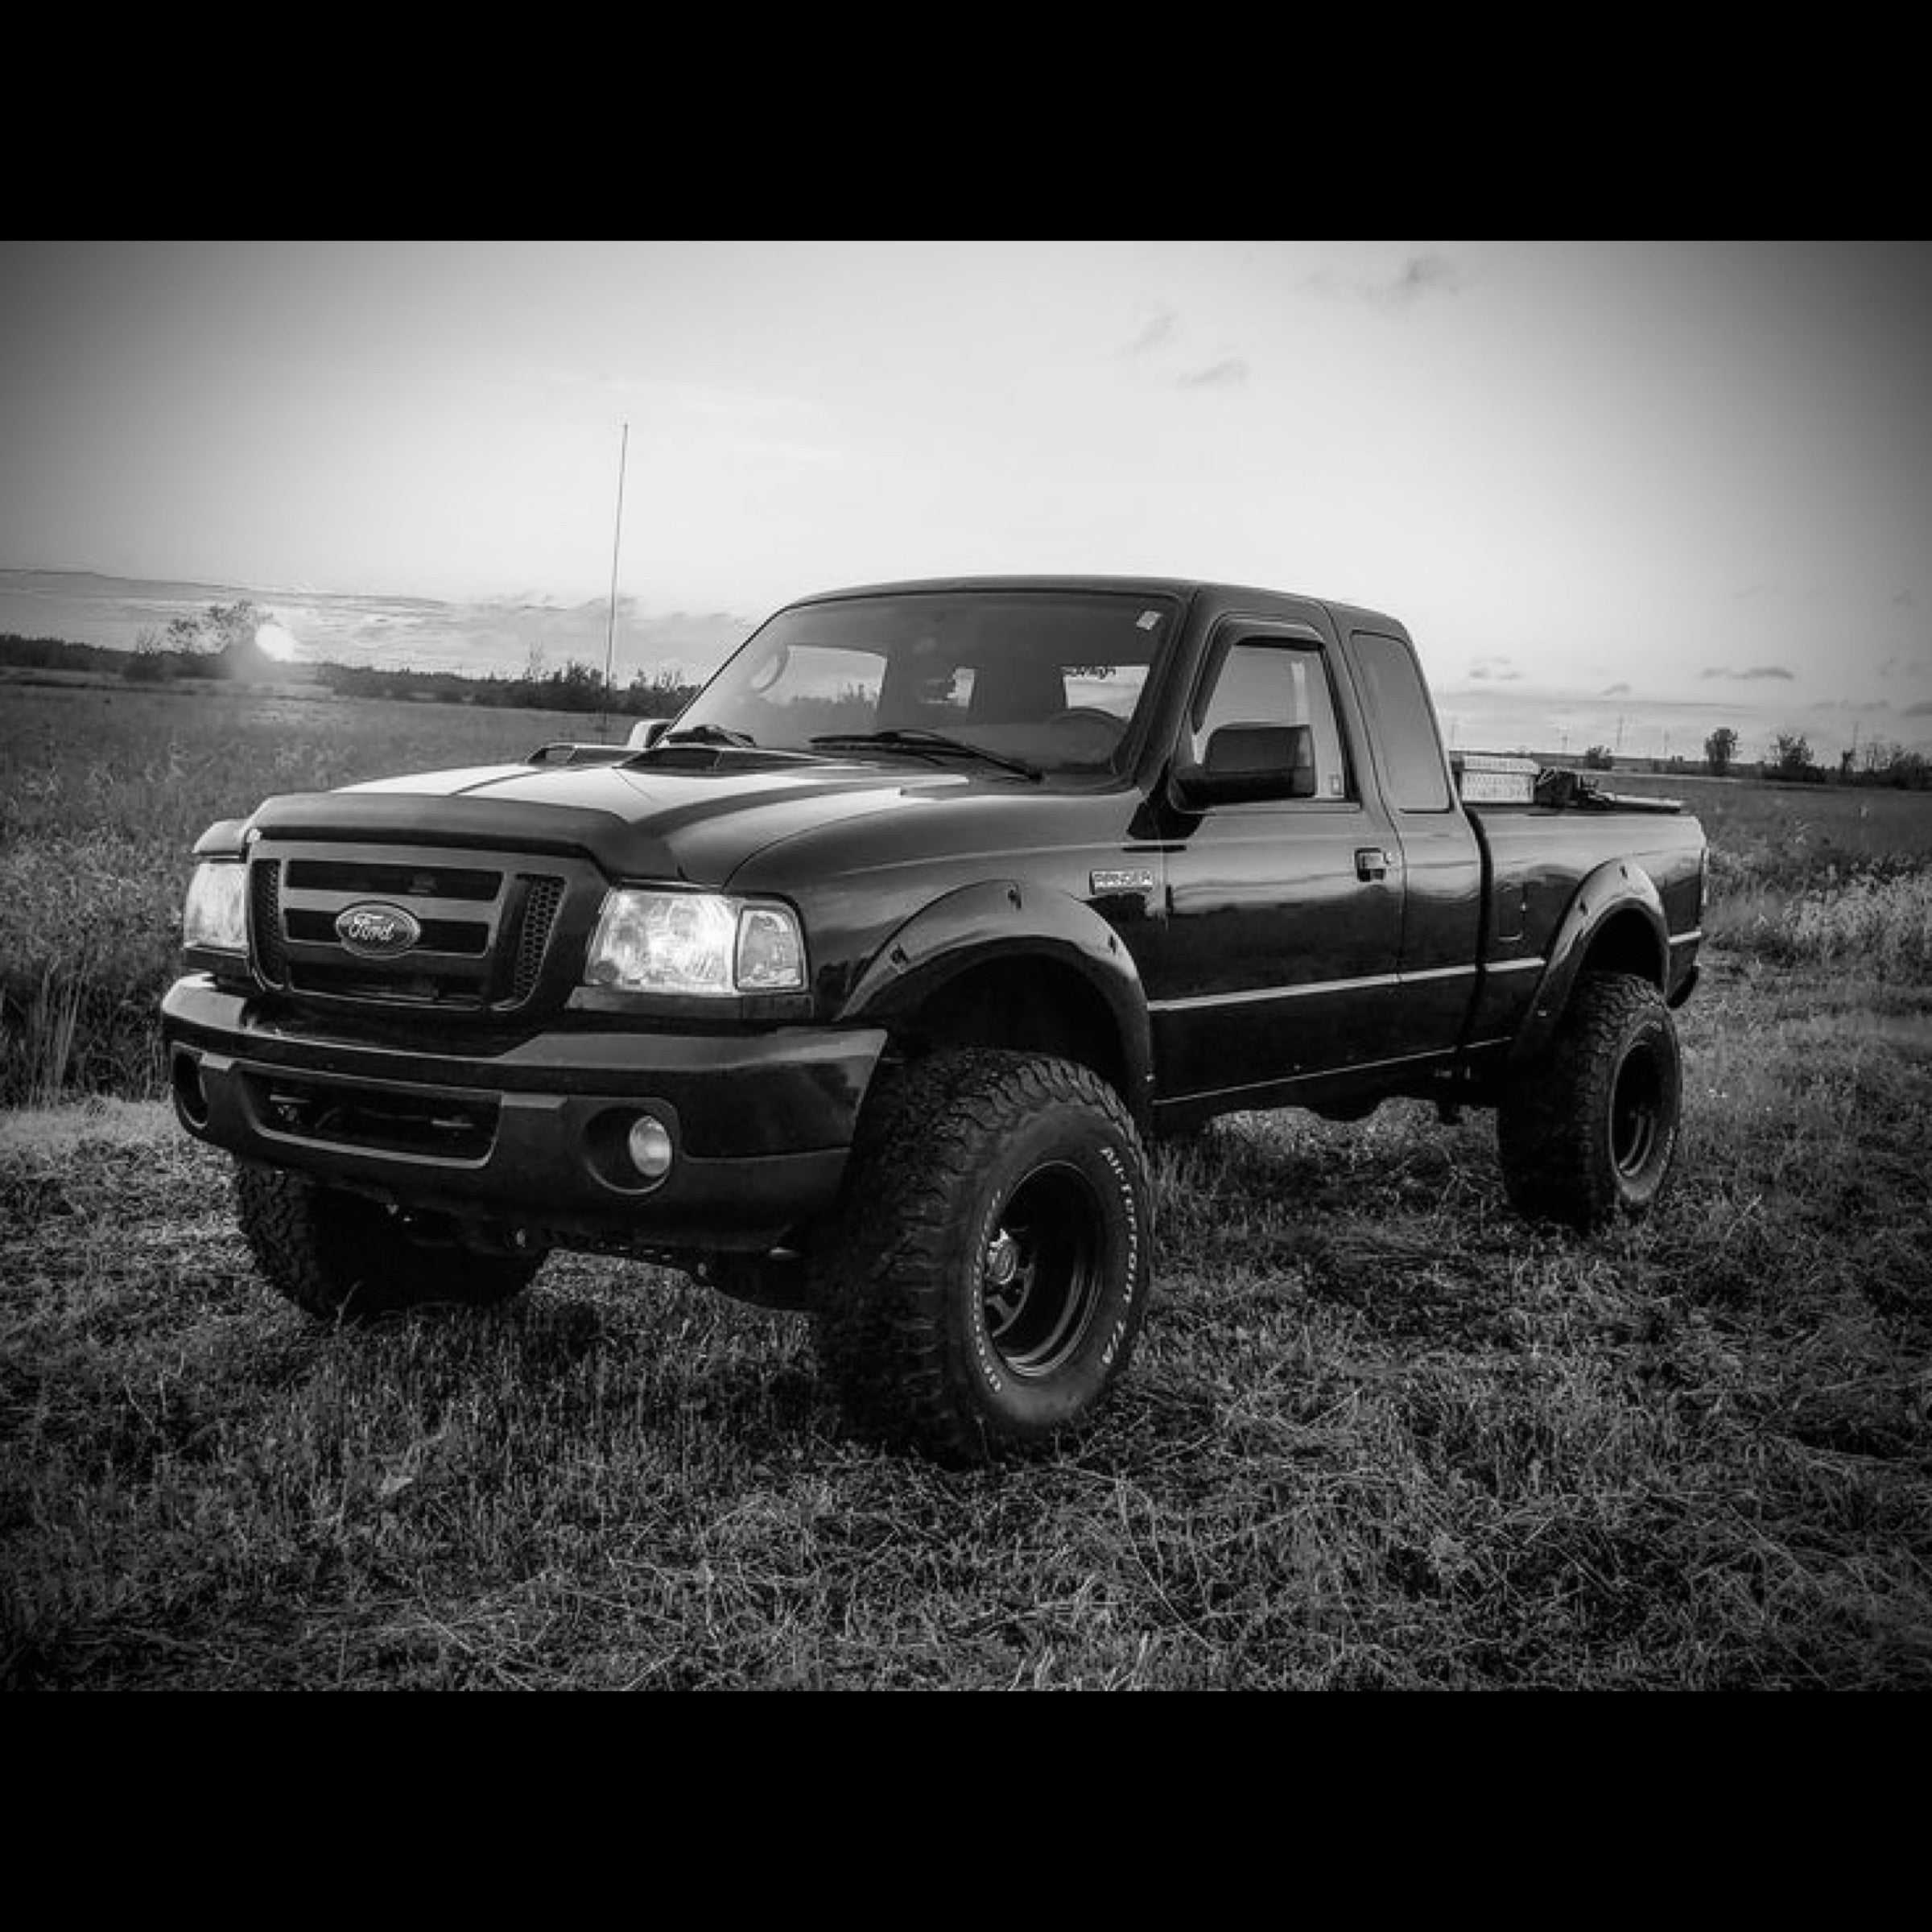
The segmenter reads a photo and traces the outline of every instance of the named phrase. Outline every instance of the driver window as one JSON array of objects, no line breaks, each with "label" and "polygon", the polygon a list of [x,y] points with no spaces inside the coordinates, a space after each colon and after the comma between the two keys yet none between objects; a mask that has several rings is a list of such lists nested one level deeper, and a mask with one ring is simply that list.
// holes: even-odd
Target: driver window
[{"label": "driver window", "polygon": [[1191,717],[1191,740],[1187,749],[1194,762],[1204,761],[1208,738],[1225,724],[1307,725],[1312,730],[1316,798],[1338,800],[1350,796],[1346,765],[1323,652],[1316,646],[1245,638],[1228,646],[1206,691],[1197,699]]}]

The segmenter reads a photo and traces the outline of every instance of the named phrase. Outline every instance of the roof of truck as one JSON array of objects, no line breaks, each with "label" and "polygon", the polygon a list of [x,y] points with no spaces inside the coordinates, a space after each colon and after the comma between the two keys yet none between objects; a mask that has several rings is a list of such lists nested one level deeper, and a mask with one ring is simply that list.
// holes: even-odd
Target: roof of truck
[{"label": "roof of truck", "polygon": [[1204,593],[1216,603],[1235,606],[1290,602],[1319,605],[1345,625],[1368,621],[1402,629],[1385,613],[1298,592],[1200,578],[1113,574],[1008,573],[968,575],[884,581],[823,591],[789,600],[785,608],[852,597],[979,591],[1102,591],[1131,595],[1162,595],[1190,601]]}]

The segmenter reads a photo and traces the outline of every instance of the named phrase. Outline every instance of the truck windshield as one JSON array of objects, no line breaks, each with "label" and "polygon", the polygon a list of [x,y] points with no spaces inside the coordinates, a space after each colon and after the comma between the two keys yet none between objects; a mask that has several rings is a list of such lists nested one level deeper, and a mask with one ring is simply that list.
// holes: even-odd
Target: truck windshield
[{"label": "truck windshield", "polygon": [[676,720],[667,741],[739,742],[827,757],[943,758],[944,741],[993,754],[1021,771],[1092,774],[1113,770],[1133,715],[1179,622],[1178,606],[1166,597],[1096,591],[973,590],[861,597],[796,606],[774,615],[727,663]]}]

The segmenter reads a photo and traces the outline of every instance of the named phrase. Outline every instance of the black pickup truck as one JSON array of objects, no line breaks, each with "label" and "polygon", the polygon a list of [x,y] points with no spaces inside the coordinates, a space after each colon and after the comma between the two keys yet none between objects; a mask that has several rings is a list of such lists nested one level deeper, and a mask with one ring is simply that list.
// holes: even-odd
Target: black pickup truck
[{"label": "black pickup truck", "polygon": [[1573,774],[1509,758],[1451,760],[1403,625],[1371,610],[1249,588],[1165,580],[974,578],[880,585],[801,599],[766,621],[675,719],[624,745],[547,745],[522,762],[275,798],[203,835],[184,912],[185,968],[162,1013],[174,1099],[185,1129],[234,1155],[239,1222],[268,1282],[312,1314],[336,1320],[433,1301],[489,1303],[523,1288],[552,1247],[615,1253],[681,1269],[734,1296],[811,1314],[824,1371],[857,1426],[946,1458],[978,1459],[1046,1442],[1087,1418],[1122,1375],[1147,1308],[1153,1239],[1146,1145],[1228,1111],[1293,1106],[1353,1120],[1393,1096],[1496,1110],[1502,1182],[1524,1212],[1587,1232],[1653,1205],[1677,1154],[1682,1072],[1673,1015],[1695,982],[1707,853],[1699,823],[1671,803],[1606,796]]}]

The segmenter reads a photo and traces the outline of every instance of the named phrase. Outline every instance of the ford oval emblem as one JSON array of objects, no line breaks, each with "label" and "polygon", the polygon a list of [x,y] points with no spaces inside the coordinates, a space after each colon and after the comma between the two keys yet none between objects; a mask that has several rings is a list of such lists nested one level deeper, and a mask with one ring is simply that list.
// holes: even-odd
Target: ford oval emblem
[{"label": "ford oval emblem", "polygon": [[365,957],[386,958],[407,952],[420,941],[422,929],[418,921],[406,910],[386,904],[363,902],[345,908],[333,921],[336,932],[346,950]]}]

